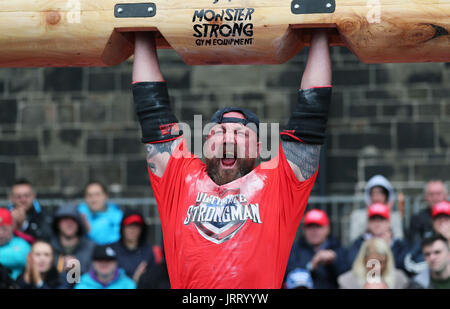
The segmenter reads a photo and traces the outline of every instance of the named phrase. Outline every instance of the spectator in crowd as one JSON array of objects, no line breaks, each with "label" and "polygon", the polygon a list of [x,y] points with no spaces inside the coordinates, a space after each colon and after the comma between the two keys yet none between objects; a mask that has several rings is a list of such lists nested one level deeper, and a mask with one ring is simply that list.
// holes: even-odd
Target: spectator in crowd
[{"label": "spectator in crowd", "polygon": [[54,217],[52,225],[54,234],[50,242],[53,248],[55,256],[54,263],[58,272],[65,278],[66,273],[69,268],[68,262],[72,259],[79,260],[81,273],[87,272],[91,266],[92,253],[95,246],[94,242],[87,238],[86,235],[82,218],[75,205],[64,205],[58,209]]},{"label": "spectator in crowd", "polygon": [[428,268],[416,276],[414,280],[421,288],[438,289],[450,289],[450,252],[448,239],[441,235],[437,234],[424,239],[422,242],[422,248]]},{"label": "spectator in crowd", "polygon": [[110,245],[97,245],[94,249],[92,259],[93,260],[91,270],[81,276],[80,282],[75,285],[75,289],[136,289],[136,283],[124,273],[126,272],[118,266],[117,257],[116,253]]},{"label": "spectator in crowd", "polygon": [[27,257],[27,261],[25,270],[17,279],[18,286],[22,289],[54,289],[62,287],[62,281],[60,276],[53,264],[53,250],[49,242],[37,240],[33,244],[30,252]]},{"label": "spectator in crowd", "polygon": [[450,202],[446,201],[442,201],[433,206],[432,213],[432,218],[433,228],[434,232],[441,235],[445,237],[450,245]]},{"label": "spectator in crowd", "polygon": [[390,215],[390,209],[387,205],[380,203],[369,205],[367,212],[368,222],[367,231],[355,240],[348,250],[348,262],[351,266],[355,260],[362,244],[366,240],[373,238],[380,238],[386,241],[386,242],[391,249],[394,259],[394,266],[399,269],[404,269],[404,259],[409,250],[408,244],[402,240],[394,238],[391,230]]},{"label": "spectator in crowd", "polygon": [[15,280],[16,280],[25,267],[27,259],[27,256],[30,250],[30,246],[26,240],[13,235],[13,219],[9,210],[5,208],[0,208],[0,264],[11,271],[10,277]]},{"label": "spectator in crowd", "polygon": [[98,182],[89,182],[85,188],[85,202],[81,203],[78,207],[79,212],[84,216],[84,220],[89,238],[97,244],[101,244],[101,245],[114,243],[120,239],[120,224],[122,219],[123,213],[119,206],[113,203],[107,201],[108,197],[106,189],[104,185]]},{"label": "spectator in crowd", "polygon": [[14,233],[18,236],[26,240],[31,244],[37,239],[43,239],[48,240],[51,236],[51,229],[49,228],[51,223],[51,216],[50,216],[44,212],[36,197],[36,193],[28,180],[24,179],[18,179],[13,185],[9,197],[11,203],[9,207],[13,217],[15,225],[15,229]]},{"label": "spectator in crowd", "polygon": [[353,264],[352,269],[338,277],[339,287],[343,289],[379,288],[386,287],[390,289],[401,289],[408,288],[410,284],[409,280],[402,270],[396,269],[393,255],[385,240],[378,238],[372,238],[364,241]]},{"label": "spectator in crowd", "polygon": [[110,246],[116,251],[119,266],[125,270],[126,275],[138,283],[140,277],[146,269],[147,265],[152,264],[155,262],[152,246],[146,242],[147,237],[147,228],[143,215],[138,211],[130,210],[125,213],[122,220],[120,232],[121,236],[120,240]]},{"label": "spectator in crowd", "polygon": [[330,235],[330,224],[328,216],[323,210],[317,209],[312,209],[305,214],[304,221],[304,236],[294,243],[287,266],[287,273],[296,268],[302,268],[308,270],[312,277],[315,289],[330,289],[338,287],[337,281],[337,277],[349,269],[346,257],[346,253],[345,249],[341,247],[337,240]]},{"label": "spectator in crowd", "polygon": [[424,191],[424,199],[427,205],[427,207],[423,209],[419,212],[411,217],[410,223],[409,234],[409,239],[410,243],[416,243],[433,234],[432,211],[432,207],[438,203],[442,201],[446,201],[448,197],[448,189],[442,180],[430,180],[426,185]]},{"label": "spectator in crowd", "polygon": [[[391,215],[390,217],[391,227],[395,239],[403,239],[404,237],[402,218],[400,212],[394,211],[395,195],[392,184],[382,175],[376,175],[369,179],[366,185],[364,194],[366,206],[378,203],[386,204],[390,209]],[[367,228],[367,209],[359,209],[352,211],[350,217],[350,241],[352,242],[363,233],[364,233]]]},{"label": "spectator in crowd", "polygon": [[166,264],[164,256],[164,249],[156,245],[152,247],[153,249],[155,259],[154,263],[147,266],[144,272],[140,278],[138,284],[138,289],[170,289],[170,282]]},{"label": "spectator in crowd", "polygon": [[313,289],[314,287],[313,281],[310,274],[307,270],[299,268],[296,268],[293,270],[287,275],[287,279],[285,285],[286,289]]},{"label": "spectator in crowd", "polygon": [[[432,223],[433,233],[442,235],[450,244],[450,202],[446,201],[441,201],[432,207],[431,217]],[[416,241],[411,250],[405,257],[405,268],[410,275],[415,275],[424,272],[428,267],[423,254],[422,249],[422,241]]]}]

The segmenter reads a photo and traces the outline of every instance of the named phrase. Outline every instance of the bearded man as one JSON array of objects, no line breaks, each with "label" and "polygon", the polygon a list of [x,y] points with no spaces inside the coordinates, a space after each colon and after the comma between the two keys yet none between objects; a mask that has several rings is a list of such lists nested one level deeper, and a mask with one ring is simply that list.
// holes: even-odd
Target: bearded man
[{"label": "bearded man", "polygon": [[162,227],[167,265],[172,288],[281,288],[283,278],[292,244],[317,174],[321,146],[324,142],[331,94],[331,63],[329,53],[328,38],[326,32],[318,30],[313,33],[307,63],[298,94],[298,103],[285,130],[281,132],[281,140],[277,157],[255,166],[262,147],[259,138],[259,119],[254,113],[244,108],[228,107],[214,113],[203,151],[205,162],[190,153],[177,119],[170,108],[168,90],[159,66],[154,37],[151,33],[136,33],[132,89],[136,111],[142,130],[142,142],[146,144],[149,177],[158,207]]}]

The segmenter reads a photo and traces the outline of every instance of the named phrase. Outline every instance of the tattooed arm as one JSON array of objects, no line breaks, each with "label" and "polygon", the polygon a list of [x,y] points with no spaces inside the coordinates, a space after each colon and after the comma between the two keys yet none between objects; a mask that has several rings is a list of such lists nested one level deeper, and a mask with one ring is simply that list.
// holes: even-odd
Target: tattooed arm
[{"label": "tattooed arm", "polygon": [[[303,75],[300,88],[303,90],[318,87],[328,87],[331,83],[331,62],[329,53],[328,40],[327,35],[325,31],[319,31],[313,34],[309,51],[307,64]],[[308,143],[298,142],[291,140],[282,140],[282,146],[286,157],[294,173],[300,181],[304,181],[314,175],[319,164],[321,144],[312,142]],[[311,102],[306,94],[305,99],[301,104],[308,104],[316,99],[312,98]],[[321,127],[318,122],[314,122],[314,127]],[[313,109],[307,111],[306,115],[311,111],[316,111],[314,106]],[[299,121],[301,126],[305,122]],[[319,119],[312,118],[316,121],[319,121]],[[325,125],[326,128],[326,120]]]},{"label": "tattooed arm", "polygon": [[177,140],[166,142],[160,143],[146,144],[147,156],[147,163],[150,171],[158,177],[162,177],[172,153],[181,140],[182,139],[175,139]]},{"label": "tattooed arm", "polygon": [[313,176],[318,166],[319,162],[321,145],[310,145],[296,142],[286,141],[282,141],[282,147],[289,164],[291,167],[298,180],[303,181],[308,179]]}]

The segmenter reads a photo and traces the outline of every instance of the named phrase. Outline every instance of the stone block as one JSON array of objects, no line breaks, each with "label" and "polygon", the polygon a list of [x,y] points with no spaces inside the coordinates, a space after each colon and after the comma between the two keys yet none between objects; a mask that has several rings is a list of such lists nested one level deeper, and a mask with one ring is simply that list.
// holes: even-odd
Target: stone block
[{"label": "stone block", "polygon": [[396,127],[397,131],[397,144],[399,150],[404,150],[410,148],[422,149],[431,148],[435,147],[434,138],[435,132],[434,128],[433,123],[429,122],[413,122],[399,122]]},{"label": "stone block", "polygon": [[142,144],[139,139],[132,137],[131,138],[125,137],[117,137],[113,139],[113,153],[114,155],[125,154],[139,154],[143,152],[145,148]]},{"label": "stone block", "polygon": [[[4,187],[9,188],[12,184],[14,181],[16,177],[16,164],[13,162],[0,162],[0,169],[1,173],[0,182],[0,187]],[[4,206],[6,205],[1,205]]]},{"label": "stone block", "polygon": [[328,183],[346,183],[354,185],[358,180],[357,169],[357,165],[358,159],[356,155],[352,156],[346,155],[337,155],[329,154],[328,159],[327,165],[328,169]]},{"label": "stone block", "polygon": [[44,73],[44,91],[78,91],[82,90],[83,68],[45,68]]},{"label": "stone block", "polygon": [[23,139],[11,140],[0,140],[0,156],[9,156],[13,157],[20,156],[36,156],[39,154],[38,141],[36,138],[21,138]]},{"label": "stone block", "polygon": [[86,153],[89,155],[105,155],[109,153],[108,148],[108,139],[104,137],[89,137],[88,139],[87,137]]},{"label": "stone block", "polygon": [[146,186],[146,187],[150,186],[150,182],[148,173],[147,168],[147,164],[145,158],[139,160],[128,160],[126,164],[126,168],[127,172],[126,177],[126,184],[129,186]]},{"label": "stone block", "polygon": [[13,99],[0,99],[0,126],[6,124],[15,124],[17,120],[18,111],[18,107],[17,100]]},{"label": "stone block", "polygon": [[338,86],[355,86],[368,85],[370,82],[370,71],[366,68],[362,69],[341,69],[333,70],[333,85]]}]

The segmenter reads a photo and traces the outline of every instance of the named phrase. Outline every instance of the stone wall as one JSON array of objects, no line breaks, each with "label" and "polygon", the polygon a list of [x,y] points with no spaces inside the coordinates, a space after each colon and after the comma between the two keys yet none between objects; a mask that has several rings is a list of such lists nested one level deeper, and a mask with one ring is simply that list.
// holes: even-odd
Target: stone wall
[{"label": "stone wall", "polygon": [[[100,180],[111,186],[117,196],[152,196],[147,175],[144,149],[140,142],[140,131],[134,113],[130,88],[132,61],[106,68],[28,68],[0,69],[0,196],[5,197],[9,186],[16,177],[27,177],[35,184],[41,197],[61,197],[68,198],[79,196],[83,186],[90,179]],[[380,172],[391,179],[398,189],[413,194],[420,192],[424,182],[432,177],[448,180],[450,173],[450,63],[390,64],[363,64],[344,48],[333,47],[332,51],[334,92],[329,125],[329,137],[321,165],[321,176],[316,184],[314,194],[352,194],[359,191],[369,177]],[[263,122],[275,122],[286,123],[296,100],[296,92],[305,63],[307,49],[283,65],[239,66],[205,66],[189,67],[171,50],[160,51],[161,67],[168,83],[174,111],[180,120],[191,123],[194,115],[202,115],[206,121],[217,108],[229,105],[247,106],[258,114]]]}]

